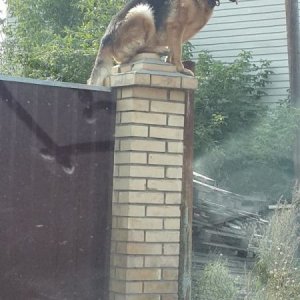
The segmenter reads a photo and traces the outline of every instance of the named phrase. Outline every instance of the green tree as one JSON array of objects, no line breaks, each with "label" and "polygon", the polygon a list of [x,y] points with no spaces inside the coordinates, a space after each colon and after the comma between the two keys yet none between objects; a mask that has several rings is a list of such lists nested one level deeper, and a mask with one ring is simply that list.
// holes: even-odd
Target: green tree
[{"label": "green tree", "polygon": [[86,82],[92,68],[99,45],[99,42],[111,18],[125,1],[121,0],[71,0],[67,1],[61,0],[10,0],[8,8],[11,15],[17,21],[8,23],[4,29],[6,35],[6,39],[3,45],[2,54],[1,72],[10,75],[16,75],[35,78],[77,82]]}]

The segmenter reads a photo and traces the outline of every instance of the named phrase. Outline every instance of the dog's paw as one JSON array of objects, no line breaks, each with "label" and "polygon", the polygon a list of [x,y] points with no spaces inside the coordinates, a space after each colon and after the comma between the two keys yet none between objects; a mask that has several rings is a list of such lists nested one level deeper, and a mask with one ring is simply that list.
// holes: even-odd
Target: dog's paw
[{"label": "dog's paw", "polygon": [[158,47],[157,52],[160,56],[168,56],[170,53],[170,51],[168,47]]},{"label": "dog's paw", "polygon": [[194,72],[191,71],[191,70],[184,68],[180,73],[190,76],[193,76],[194,78]]}]

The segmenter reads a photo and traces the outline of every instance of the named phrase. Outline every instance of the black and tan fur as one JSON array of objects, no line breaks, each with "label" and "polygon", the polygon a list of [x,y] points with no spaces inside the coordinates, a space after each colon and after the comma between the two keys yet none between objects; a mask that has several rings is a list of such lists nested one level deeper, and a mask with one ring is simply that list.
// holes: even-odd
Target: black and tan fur
[{"label": "black and tan fur", "polygon": [[[193,75],[191,71],[184,69],[181,59],[181,53],[182,43],[194,36],[200,29],[204,27],[210,18],[214,8],[219,1],[217,0],[130,0],[119,13],[114,16],[109,25],[101,41],[100,47],[92,73],[88,83],[94,85],[102,85],[107,75],[109,75],[114,60],[119,63],[124,63],[128,62],[137,54],[143,52],[159,53],[160,54],[168,52],[168,61],[176,66],[177,71],[189,75]],[[236,0],[229,0],[235,3]]]}]

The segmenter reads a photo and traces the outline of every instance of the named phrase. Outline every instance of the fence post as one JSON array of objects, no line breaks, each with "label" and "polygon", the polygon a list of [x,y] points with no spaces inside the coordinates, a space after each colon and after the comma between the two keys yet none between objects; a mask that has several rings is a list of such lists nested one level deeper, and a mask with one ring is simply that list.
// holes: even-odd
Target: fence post
[{"label": "fence post", "polygon": [[[112,215],[111,261],[110,270],[110,300],[172,300],[183,299],[179,292],[179,278],[187,278],[178,273],[188,274],[185,264],[185,270],[179,268],[180,260],[191,255],[191,249],[180,245],[186,238],[181,235],[191,234],[191,218],[186,219],[184,215],[191,213],[192,199],[188,199],[186,188],[192,185],[183,171],[184,166],[190,169],[192,162],[184,163],[184,156],[192,161],[191,152],[185,150],[184,136],[188,136],[185,130],[185,124],[189,124],[185,118],[188,114],[186,104],[191,105],[190,99],[191,91],[197,87],[197,79],[177,73],[174,66],[161,62],[155,54],[140,54],[130,64],[114,67],[109,83],[117,96],[113,192]],[[186,180],[183,184],[183,174]]]}]

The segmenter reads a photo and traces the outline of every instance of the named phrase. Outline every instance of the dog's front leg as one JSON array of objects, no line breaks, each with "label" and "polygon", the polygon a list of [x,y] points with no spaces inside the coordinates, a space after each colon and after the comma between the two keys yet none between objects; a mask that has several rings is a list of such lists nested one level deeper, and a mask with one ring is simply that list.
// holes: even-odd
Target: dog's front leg
[{"label": "dog's front leg", "polygon": [[175,65],[178,72],[182,73],[187,75],[194,76],[193,72],[187,69],[185,69],[182,63],[182,45],[184,29],[178,23],[176,24],[172,22],[172,23],[168,24],[167,27],[168,44],[170,51],[167,61]]}]

